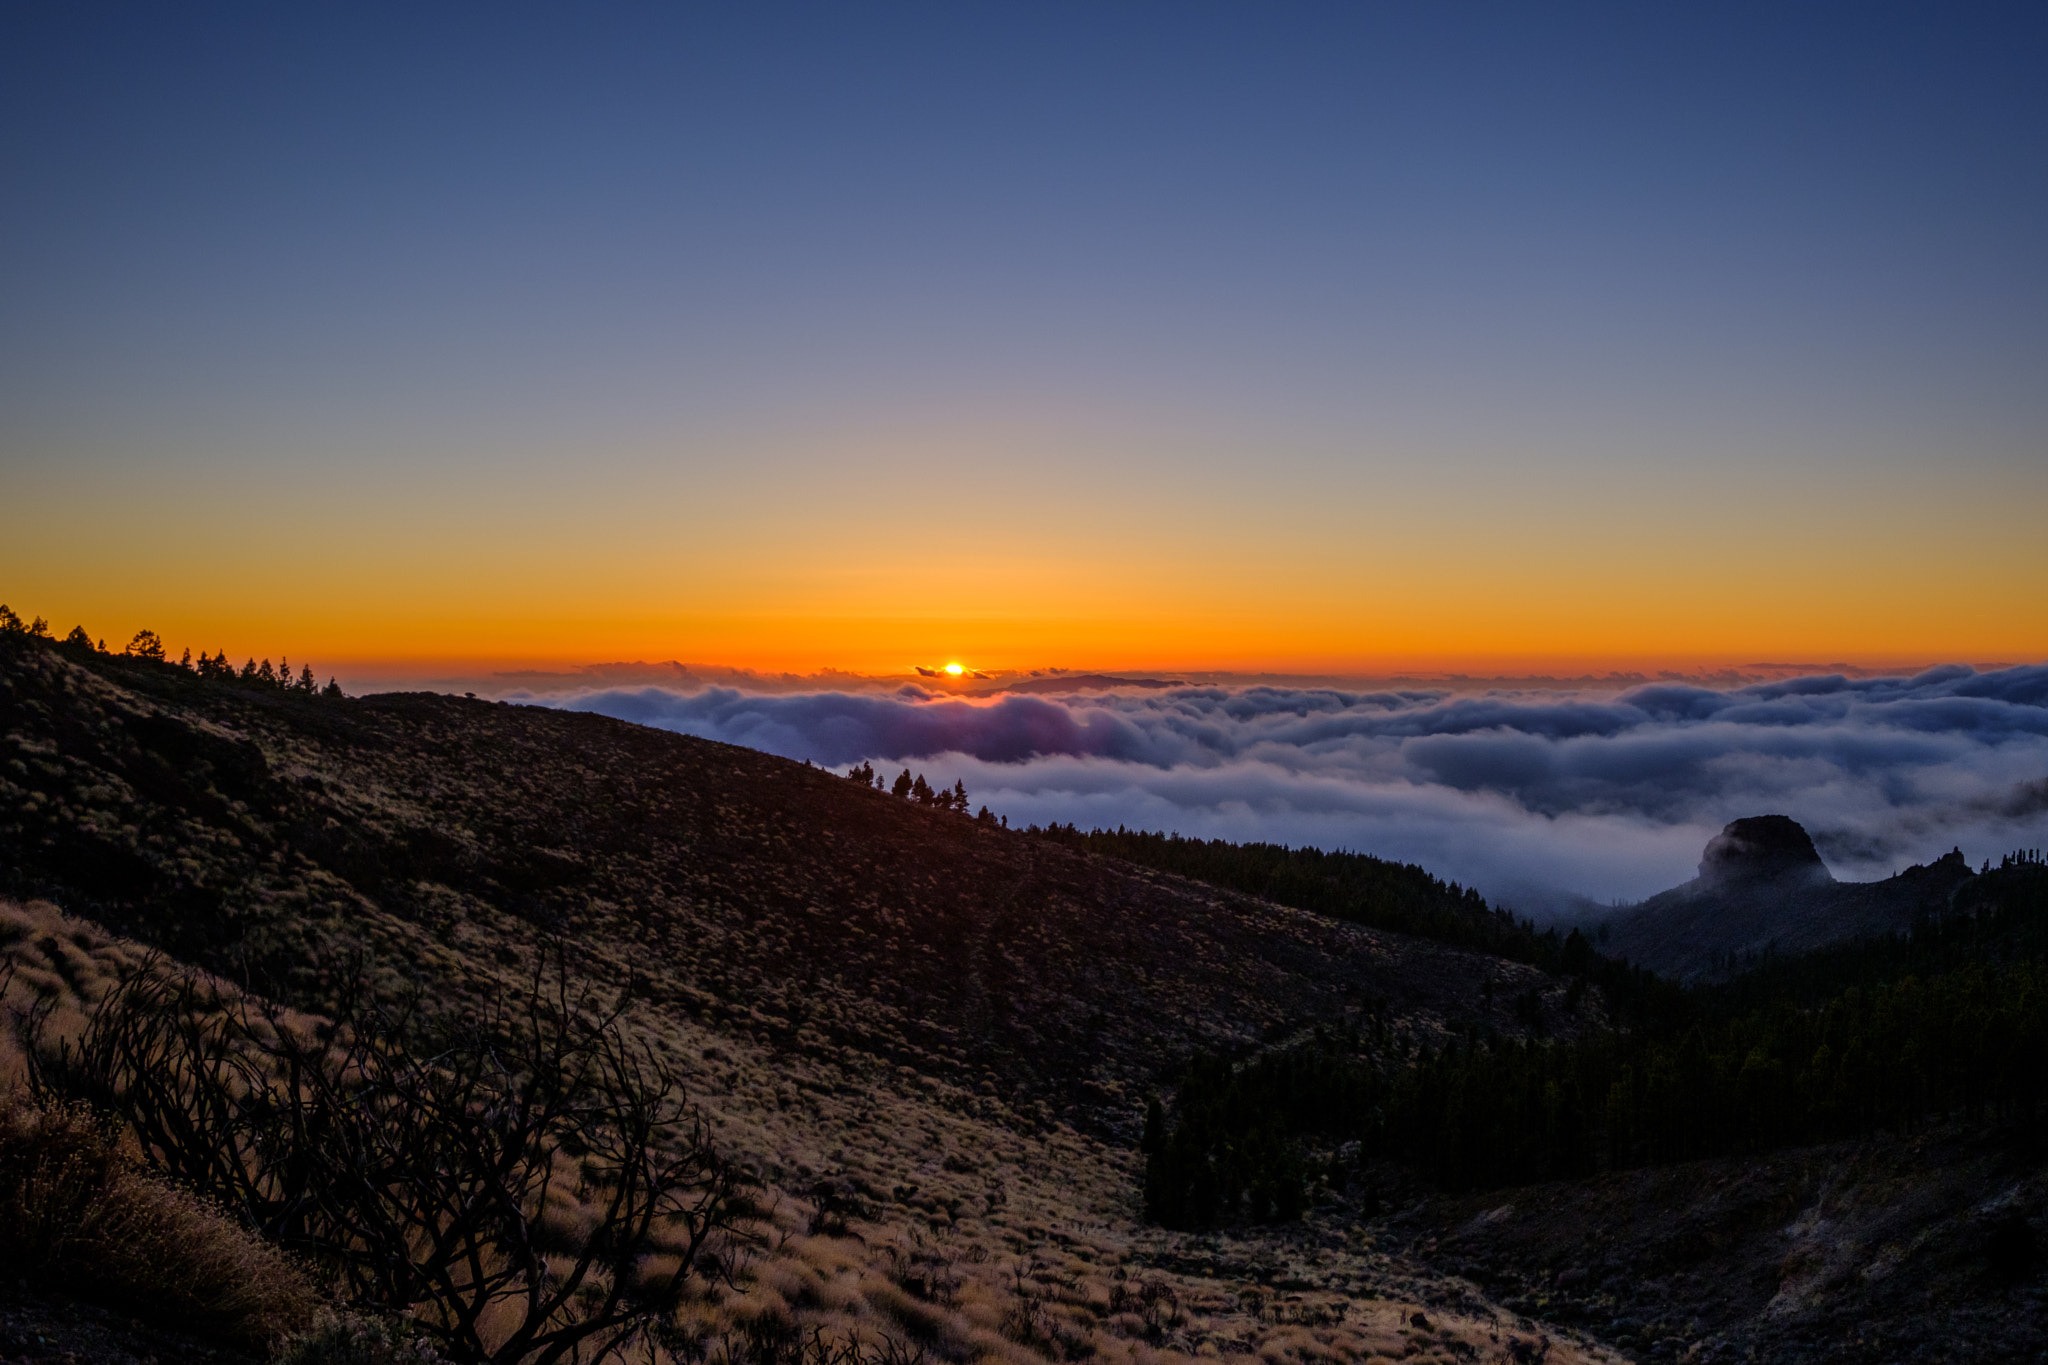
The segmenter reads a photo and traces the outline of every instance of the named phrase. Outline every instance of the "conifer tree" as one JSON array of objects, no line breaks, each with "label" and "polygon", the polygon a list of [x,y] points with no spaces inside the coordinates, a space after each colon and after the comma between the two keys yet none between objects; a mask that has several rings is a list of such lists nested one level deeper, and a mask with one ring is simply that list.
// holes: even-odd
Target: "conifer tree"
[{"label": "conifer tree", "polygon": [[331,699],[340,699],[345,695],[335,679],[331,677],[322,694],[325,697]]},{"label": "conifer tree", "polygon": [[145,628],[137,631],[123,652],[129,656],[149,659],[160,662],[165,661],[166,651],[161,639],[153,630]]},{"label": "conifer tree", "polygon": [[910,771],[906,768],[893,783],[891,789],[892,794],[899,798],[907,797],[911,795],[914,786]]},{"label": "conifer tree", "polygon": [[297,690],[305,694],[310,695],[316,691],[316,679],[309,665],[305,665],[302,669],[297,686]]},{"label": "conifer tree", "polygon": [[930,805],[933,801],[934,793],[923,774],[919,773],[915,779],[910,792],[912,799],[921,805]]}]

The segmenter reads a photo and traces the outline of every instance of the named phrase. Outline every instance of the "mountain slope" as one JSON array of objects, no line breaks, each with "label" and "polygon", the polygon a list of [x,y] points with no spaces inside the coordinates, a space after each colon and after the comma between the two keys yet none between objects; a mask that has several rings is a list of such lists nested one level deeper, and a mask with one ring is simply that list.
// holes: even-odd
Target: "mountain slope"
[{"label": "mountain slope", "polygon": [[1877,883],[1838,883],[1826,869],[1804,828],[1783,815],[1767,815],[1734,821],[1707,845],[1696,879],[1653,896],[1612,921],[1605,951],[1680,980],[1699,980],[1768,953],[1797,954],[1842,941],[1905,932],[1923,915],[1939,914],[1973,874],[1959,851]]},{"label": "mountain slope", "polygon": [[1293,911],[908,804],[809,767],[743,749],[588,715],[422,694],[339,701],[219,687],[143,661],[77,663],[47,647],[21,652],[0,684],[2,890],[47,898],[207,965],[248,970],[277,994],[317,997],[323,973],[359,942],[383,943],[387,959],[462,975],[552,934],[568,937],[630,990],[706,1015],[745,1014],[758,1031],[791,1038],[805,1029],[950,1078],[983,1081],[1115,1124],[1138,1103],[1125,1095],[1199,1047],[1228,1050],[1377,999],[1417,1015],[1420,1028],[1489,1011],[1484,983],[1499,997],[1550,984],[1530,968]]},{"label": "mountain slope", "polygon": [[[108,941],[68,911],[316,1010],[364,954],[380,981],[424,986],[448,1009],[504,989],[552,942],[687,1083],[717,1143],[760,1175],[770,1222],[750,1274],[700,1304],[695,1330],[785,1324],[896,1337],[945,1360],[1151,1362],[1224,1352],[1444,1359],[1538,1351],[1544,1329],[1520,1327],[1460,1283],[1376,1248],[1329,1196],[1301,1224],[1193,1241],[1141,1225],[1135,1130],[1145,1094],[1198,1048],[1229,1053],[1371,1006],[1409,1049],[1469,1026],[1514,1029],[1510,1000],[1564,989],[1536,969],[1285,909],[900,801],[801,764],[598,717],[420,694],[343,701],[217,685],[162,665],[0,639],[0,890],[25,901],[6,947],[36,988],[91,997]],[[1591,1345],[1550,1330],[1550,1361],[1599,1358]]]}]

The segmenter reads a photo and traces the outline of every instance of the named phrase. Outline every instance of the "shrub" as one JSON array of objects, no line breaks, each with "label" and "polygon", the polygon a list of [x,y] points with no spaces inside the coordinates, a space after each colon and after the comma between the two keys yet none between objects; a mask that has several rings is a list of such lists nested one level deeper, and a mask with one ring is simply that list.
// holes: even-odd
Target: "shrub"
[{"label": "shrub", "polygon": [[40,1104],[18,1093],[0,1099],[0,1275],[41,1282],[149,1319],[250,1346],[263,1346],[312,1320],[319,1302],[310,1282],[286,1257],[186,1192],[142,1172],[122,1149],[116,1127],[81,1104]]},{"label": "shrub", "polygon": [[[375,1004],[359,971],[331,1022],[314,1033],[197,975],[148,969],[109,991],[78,1038],[49,1045],[35,1016],[28,1020],[30,1076],[40,1095],[87,1099],[130,1123],[146,1161],[238,1215],[248,1227],[332,1273],[356,1309],[409,1316],[438,1351],[462,1363],[600,1360],[673,1314],[692,1278],[714,1264],[751,1212],[742,1175],[711,1149],[704,1126],[659,1058],[627,1041],[614,1014],[588,1018],[575,1002],[565,970],[497,1000],[477,1018],[454,1022],[423,1017],[417,1000],[393,1010]],[[586,1213],[566,1235],[549,1211],[567,1193]]]}]

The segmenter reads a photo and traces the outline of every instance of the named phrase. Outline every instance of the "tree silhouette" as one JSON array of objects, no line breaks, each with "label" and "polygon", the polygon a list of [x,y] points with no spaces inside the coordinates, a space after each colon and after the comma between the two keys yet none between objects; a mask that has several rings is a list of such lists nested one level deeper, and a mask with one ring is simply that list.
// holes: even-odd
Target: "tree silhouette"
[{"label": "tree silhouette", "polygon": [[908,797],[913,789],[913,782],[909,770],[906,768],[893,783],[891,789],[892,794],[900,798]]},{"label": "tree silhouette", "polygon": [[165,647],[160,637],[152,630],[145,628],[137,631],[123,652],[129,656],[149,659],[160,662],[164,661],[166,657]]}]

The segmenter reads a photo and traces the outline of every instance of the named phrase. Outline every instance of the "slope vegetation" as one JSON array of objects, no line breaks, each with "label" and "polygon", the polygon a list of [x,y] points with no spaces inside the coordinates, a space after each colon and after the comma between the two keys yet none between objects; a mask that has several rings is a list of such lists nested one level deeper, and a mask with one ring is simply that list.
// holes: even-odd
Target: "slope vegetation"
[{"label": "slope vegetation", "polygon": [[1528,965],[1329,919],[906,803],[799,763],[595,717],[425,694],[341,699],[224,685],[166,666],[12,638],[0,651],[0,882],[22,922],[52,925],[15,940],[28,979],[90,997],[73,942],[102,942],[75,915],[316,1012],[362,966],[396,990],[414,984],[451,1009],[493,997],[557,947],[689,1085],[720,1147],[748,1163],[764,1184],[768,1234],[739,1285],[706,1296],[700,1319],[775,1335],[800,1324],[892,1336],[945,1360],[1117,1359],[1259,1351],[1278,1357],[1585,1358],[1592,1348],[1497,1313],[1469,1287],[1378,1248],[1331,1193],[1288,1230],[1190,1240],[1142,1225],[1136,1131],[1146,1095],[1197,1051],[1228,1055],[1366,1012],[1413,1050],[1473,1028],[1515,1029],[1509,1000],[1563,994],[1563,984]]}]

